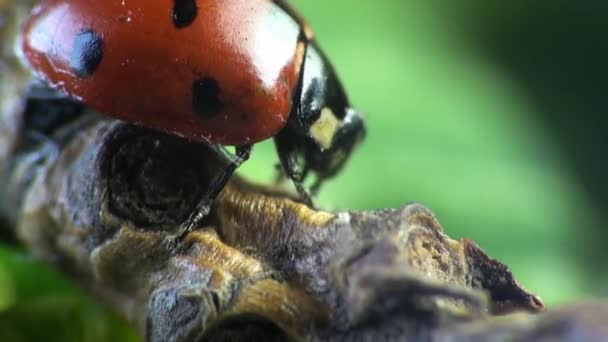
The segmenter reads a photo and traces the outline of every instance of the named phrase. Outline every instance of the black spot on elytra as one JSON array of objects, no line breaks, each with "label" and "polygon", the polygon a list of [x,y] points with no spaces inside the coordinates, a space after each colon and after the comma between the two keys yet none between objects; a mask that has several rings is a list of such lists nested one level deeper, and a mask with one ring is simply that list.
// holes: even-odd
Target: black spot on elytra
[{"label": "black spot on elytra", "polygon": [[74,40],[69,65],[73,72],[80,78],[86,78],[92,75],[99,65],[103,58],[103,40],[100,34],[90,29],[86,29],[77,34]]},{"label": "black spot on elytra", "polygon": [[177,28],[183,28],[189,26],[194,20],[196,18],[198,9],[196,4],[196,0],[174,0],[174,7],[172,11],[172,17],[174,24]]},{"label": "black spot on elytra", "polygon": [[223,109],[223,105],[219,99],[220,88],[216,79],[208,77],[207,77],[194,81],[192,88],[192,104],[193,110],[204,118],[208,118],[218,113]]}]

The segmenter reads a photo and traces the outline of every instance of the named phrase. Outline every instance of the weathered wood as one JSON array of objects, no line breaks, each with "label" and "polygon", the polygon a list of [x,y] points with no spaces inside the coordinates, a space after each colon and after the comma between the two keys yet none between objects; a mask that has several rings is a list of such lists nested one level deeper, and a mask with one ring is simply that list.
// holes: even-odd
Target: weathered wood
[{"label": "weathered wood", "polygon": [[[45,115],[45,106],[27,112],[22,91],[29,75],[3,46],[0,86],[0,215],[10,223],[7,233],[19,239],[31,252],[52,264],[127,319],[149,341],[176,341],[263,338],[267,340],[393,340],[414,339],[461,340],[499,338],[530,340],[548,336],[572,341],[580,338],[606,336],[600,323],[608,321],[605,304],[583,305],[556,313],[535,315],[545,309],[542,301],[519,286],[507,266],[487,256],[473,241],[449,239],[430,210],[416,203],[385,210],[330,212],[309,208],[281,189],[253,184],[235,176],[216,201],[204,226],[177,240],[178,227],[196,203],[197,197],[224,163],[212,148],[105,118],[87,109],[44,126],[30,124],[36,116]],[[20,19],[32,2],[0,0],[0,12],[6,20],[0,32],[1,41],[11,44]],[[58,103],[52,108],[54,115],[76,110],[68,103]]]}]

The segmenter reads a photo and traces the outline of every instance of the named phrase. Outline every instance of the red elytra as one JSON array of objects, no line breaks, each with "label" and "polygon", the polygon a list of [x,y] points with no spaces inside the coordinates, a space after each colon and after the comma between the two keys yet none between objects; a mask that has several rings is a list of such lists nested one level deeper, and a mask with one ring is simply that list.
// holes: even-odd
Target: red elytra
[{"label": "red elytra", "polygon": [[42,0],[24,25],[21,45],[24,58],[41,78],[68,95],[109,116],[204,143],[236,146],[235,155],[223,150],[228,163],[214,179],[183,226],[188,231],[195,228],[209,212],[211,205],[233,173],[249,157],[253,143],[273,137],[283,172],[294,184],[303,202],[312,205],[312,199],[301,183],[308,174],[316,174],[316,180],[310,188],[316,192],[324,181],[338,174],[366,133],[363,115],[352,107],[334,68],[315,40],[309,27],[298,13],[283,0]]},{"label": "red elytra", "polygon": [[227,145],[251,144],[275,135],[287,122],[296,90],[304,53],[304,45],[301,40],[302,21],[282,8],[280,4],[269,0],[193,1],[165,0],[125,0],[121,1],[77,0],[45,0],[39,5],[24,26],[21,48],[27,61],[38,75],[56,87],[106,115],[199,141]]}]

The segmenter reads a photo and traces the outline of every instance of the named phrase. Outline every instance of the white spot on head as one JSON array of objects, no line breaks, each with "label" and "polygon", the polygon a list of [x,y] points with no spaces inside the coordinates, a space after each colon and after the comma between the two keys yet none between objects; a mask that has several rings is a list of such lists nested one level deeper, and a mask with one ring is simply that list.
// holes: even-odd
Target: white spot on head
[{"label": "white spot on head", "polygon": [[320,116],[311,126],[309,132],[310,137],[314,139],[323,149],[328,149],[332,147],[333,139],[337,130],[340,125],[340,121],[338,120],[333,112],[330,108],[326,107],[321,110]]}]

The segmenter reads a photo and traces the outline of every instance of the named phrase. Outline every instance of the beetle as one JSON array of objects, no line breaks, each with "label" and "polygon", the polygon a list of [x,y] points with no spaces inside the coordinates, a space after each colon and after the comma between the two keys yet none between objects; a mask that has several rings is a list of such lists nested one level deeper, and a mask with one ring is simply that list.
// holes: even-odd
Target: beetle
[{"label": "beetle", "polygon": [[[309,190],[316,192],[323,181],[338,173],[366,132],[362,114],[353,109],[333,67],[319,46],[309,25],[293,7],[281,0],[123,0],[109,1],[87,0],[42,0],[25,22],[20,41],[21,56],[37,76],[54,88],[108,116],[217,147],[230,161],[214,180],[185,224],[191,230],[209,211],[212,203],[236,169],[249,158],[254,143],[273,137],[284,174],[292,180],[303,201],[311,204],[309,193],[301,184],[310,171],[318,177]],[[225,146],[235,146],[234,155]]]}]

